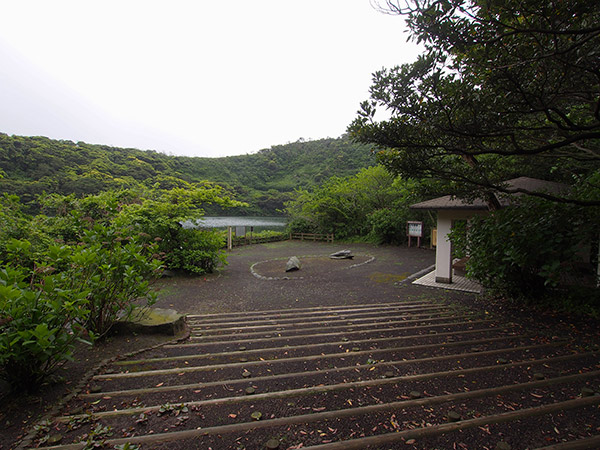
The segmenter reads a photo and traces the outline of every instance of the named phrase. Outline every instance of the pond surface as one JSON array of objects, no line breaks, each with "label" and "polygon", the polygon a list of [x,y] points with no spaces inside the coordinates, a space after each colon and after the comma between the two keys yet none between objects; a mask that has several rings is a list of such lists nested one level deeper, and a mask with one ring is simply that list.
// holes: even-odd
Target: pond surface
[{"label": "pond surface", "polygon": [[[240,227],[244,226],[248,228],[253,227],[256,232],[267,230],[283,231],[287,223],[287,218],[283,217],[267,217],[249,216],[245,217],[223,216],[206,216],[196,224],[202,228],[217,228],[224,229],[230,226],[235,227]],[[190,226],[191,224],[185,222],[184,226]]]}]

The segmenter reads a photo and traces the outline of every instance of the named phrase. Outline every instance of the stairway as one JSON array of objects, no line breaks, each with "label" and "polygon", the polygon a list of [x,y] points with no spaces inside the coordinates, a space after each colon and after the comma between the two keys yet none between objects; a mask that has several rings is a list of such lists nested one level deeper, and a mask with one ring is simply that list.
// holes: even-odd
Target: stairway
[{"label": "stairway", "polygon": [[600,378],[600,354],[579,349],[570,342],[523,329],[517,323],[501,323],[457,307],[425,301],[327,307],[187,316],[191,337],[180,343],[162,346],[110,365],[93,377],[83,393],[68,403],[61,415],[39,432],[37,445],[46,449],[78,449],[95,447],[129,449],[396,449],[557,449],[600,448],[599,396],[595,394]]}]

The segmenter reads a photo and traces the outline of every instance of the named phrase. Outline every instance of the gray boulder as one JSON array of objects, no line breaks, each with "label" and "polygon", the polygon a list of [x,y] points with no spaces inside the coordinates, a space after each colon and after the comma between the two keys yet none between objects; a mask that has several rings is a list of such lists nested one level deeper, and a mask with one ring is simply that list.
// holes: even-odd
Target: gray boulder
[{"label": "gray boulder", "polygon": [[350,250],[343,250],[333,253],[329,256],[332,259],[353,259],[354,256],[352,254]]},{"label": "gray boulder", "polygon": [[299,260],[296,256],[292,256],[288,261],[286,265],[286,272],[288,272],[300,270],[301,266],[301,264]]}]

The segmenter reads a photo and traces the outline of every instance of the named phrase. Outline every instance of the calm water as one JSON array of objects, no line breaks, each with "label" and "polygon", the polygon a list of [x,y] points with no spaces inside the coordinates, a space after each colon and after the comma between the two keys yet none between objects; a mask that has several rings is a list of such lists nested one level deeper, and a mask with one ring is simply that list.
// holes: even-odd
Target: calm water
[{"label": "calm water", "polygon": [[[284,217],[256,217],[252,216],[246,217],[230,217],[226,216],[218,217],[213,217],[207,216],[198,222],[198,226],[204,228],[219,228],[224,229],[230,226],[234,227],[243,226],[247,227],[248,231],[251,226],[254,230],[256,232],[267,230],[283,231],[287,223],[287,219]],[[191,226],[187,222],[184,226]]]}]

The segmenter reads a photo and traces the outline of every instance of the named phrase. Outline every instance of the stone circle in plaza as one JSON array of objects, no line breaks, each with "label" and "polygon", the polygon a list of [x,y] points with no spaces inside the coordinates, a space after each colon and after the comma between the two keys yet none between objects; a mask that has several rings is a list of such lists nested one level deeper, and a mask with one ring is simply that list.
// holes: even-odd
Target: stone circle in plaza
[{"label": "stone circle in plaza", "polygon": [[[306,279],[325,278],[332,275],[338,271],[351,269],[368,263],[376,259],[369,255],[355,255],[342,252],[334,253],[330,255],[291,255],[285,258],[280,258],[258,262],[252,265],[251,271],[256,278],[271,280],[286,279]],[[290,271],[290,261],[299,261],[296,269]],[[340,258],[340,254],[345,255]]]}]

